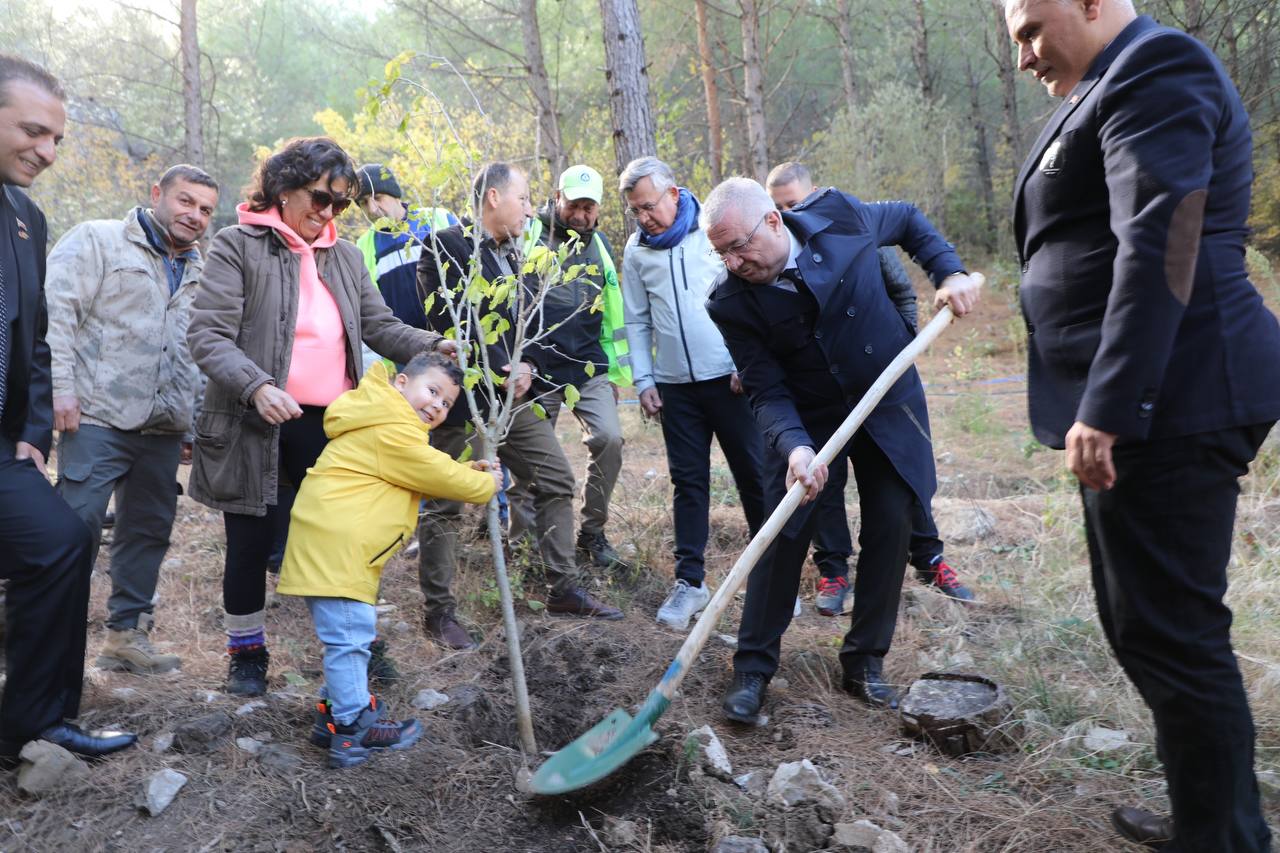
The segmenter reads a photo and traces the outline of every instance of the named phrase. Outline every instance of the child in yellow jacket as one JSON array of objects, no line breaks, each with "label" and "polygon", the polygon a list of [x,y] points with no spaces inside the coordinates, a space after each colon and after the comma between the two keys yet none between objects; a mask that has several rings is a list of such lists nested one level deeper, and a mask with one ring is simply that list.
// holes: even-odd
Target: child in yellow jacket
[{"label": "child in yellow jacket", "polygon": [[[429,429],[443,423],[459,393],[462,375],[457,366],[438,354],[422,354],[412,359],[390,383],[385,365],[375,362],[356,388],[341,395],[326,410],[323,423],[329,442],[300,488],[292,510],[289,535],[277,593],[305,597],[319,638],[324,644],[325,699],[319,707],[328,730],[329,766],[348,767],[365,762],[375,750],[408,748],[422,735],[417,721],[384,719],[368,689],[369,648],[376,636],[376,603],[382,567],[413,534],[422,496],[485,504],[501,484],[501,471],[484,463],[461,464],[428,445]],[[322,736],[312,736],[317,745],[324,745]]]}]

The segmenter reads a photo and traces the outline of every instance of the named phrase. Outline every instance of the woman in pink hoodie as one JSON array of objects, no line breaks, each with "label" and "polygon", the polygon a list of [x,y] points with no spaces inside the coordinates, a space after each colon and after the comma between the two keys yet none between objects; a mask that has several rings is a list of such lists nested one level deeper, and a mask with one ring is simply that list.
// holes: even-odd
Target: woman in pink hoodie
[{"label": "woman in pink hoodie", "polygon": [[187,338],[193,358],[209,379],[197,424],[190,492],[194,499],[223,512],[227,543],[223,587],[229,661],[228,692],[257,696],[265,692],[268,657],[265,636],[265,573],[272,546],[280,485],[298,486],[327,443],[323,425],[325,407],[360,380],[362,341],[379,354],[402,364],[423,351],[453,352],[453,343],[399,322],[387,307],[369,277],[359,248],[338,237],[334,220],[351,203],[357,184],[354,166],[344,151],[328,137],[293,139],[261,164],[246,202],[238,206],[239,224],[221,230],[214,238],[194,304]]}]

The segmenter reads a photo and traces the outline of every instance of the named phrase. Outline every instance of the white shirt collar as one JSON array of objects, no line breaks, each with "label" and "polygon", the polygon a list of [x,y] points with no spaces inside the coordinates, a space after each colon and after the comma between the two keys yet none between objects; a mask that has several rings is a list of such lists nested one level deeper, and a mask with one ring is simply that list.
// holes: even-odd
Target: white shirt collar
[{"label": "white shirt collar", "polygon": [[[790,254],[784,270],[789,269],[798,268],[798,257],[802,248],[801,244],[795,235],[784,223],[784,227],[790,239]],[[798,292],[795,283],[787,279],[780,278],[774,282],[772,286],[792,292]]]}]

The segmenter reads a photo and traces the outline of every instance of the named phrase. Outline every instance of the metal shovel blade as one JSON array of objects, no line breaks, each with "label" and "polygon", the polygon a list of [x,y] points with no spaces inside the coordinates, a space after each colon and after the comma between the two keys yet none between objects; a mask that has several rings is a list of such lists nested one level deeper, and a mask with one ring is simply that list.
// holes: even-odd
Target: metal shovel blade
[{"label": "metal shovel blade", "polygon": [[535,773],[530,784],[536,794],[551,795],[566,793],[596,782],[612,773],[645,748],[657,740],[658,736],[643,714],[634,719],[624,709],[616,709],[584,734],[551,756]]}]

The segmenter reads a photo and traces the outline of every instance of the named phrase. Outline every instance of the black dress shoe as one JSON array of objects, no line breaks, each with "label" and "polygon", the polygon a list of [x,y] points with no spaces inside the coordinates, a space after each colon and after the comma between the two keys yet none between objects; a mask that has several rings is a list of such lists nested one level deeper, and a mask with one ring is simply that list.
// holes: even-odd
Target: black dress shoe
[{"label": "black dress shoe", "polygon": [[1111,816],[1112,823],[1117,832],[1128,840],[1158,850],[1163,848],[1173,837],[1173,826],[1171,818],[1160,816],[1142,809],[1126,806],[1121,806],[1114,809]]},{"label": "black dress shoe", "polygon": [[873,707],[895,710],[899,707],[899,698],[896,690],[883,680],[879,665],[868,665],[852,672],[846,669],[842,681],[842,689]]},{"label": "black dress shoe", "polygon": [[589,593],[578,586],[559,592],[553,592],[546,601],[546,608],[549,613],[581,616],[613,621],[623,619],[624,615],[622,611],[597,600]]},{"label": "black dress shoe", "polygon": [[136,733],[116,731],[84,731],[76,724],[64,722],[49,727],[39,733],[35,739],[47,741],[57,745],[76,755],[91,758],[101,757],[129,747],[136,743],[137,737]]},{"label": "black dress shoe", "polygon": [[722,708],[724,713],[729,719],[737,722],[753,724],[757,722],[757,718],[767,693],[767,680],[763,674],[749,672],[745,673],[735,672],[731,686],[723,701]]}]

